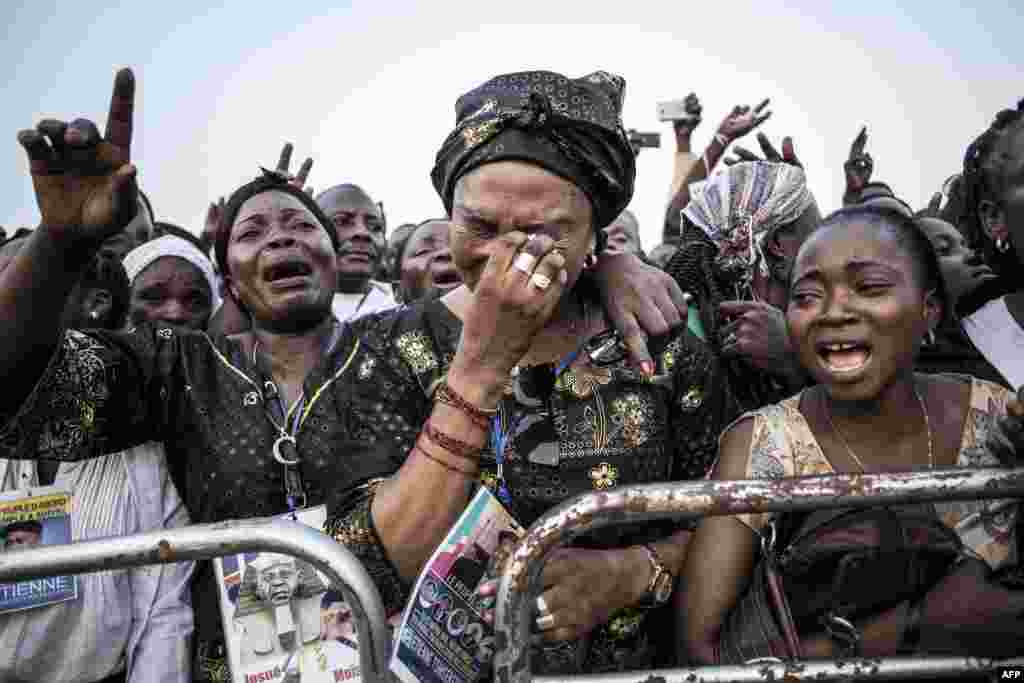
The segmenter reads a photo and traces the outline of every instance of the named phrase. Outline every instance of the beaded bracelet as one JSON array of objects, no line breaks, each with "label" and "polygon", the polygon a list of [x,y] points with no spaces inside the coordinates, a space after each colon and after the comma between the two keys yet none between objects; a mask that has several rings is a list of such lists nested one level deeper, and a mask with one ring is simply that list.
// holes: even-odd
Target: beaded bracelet
[{"label": "beaded bracelet", "polygon": [[435,428],[428,419],[422,430],[428,440],[439,446],[453,455],[464,459],[474,463],[479,463],[482,446],[474,446],[468,443],[448,435]]},{"label": "beaded bracelet", "polygon": [[413,450],[418,452],[427,459],[435,463],[440,465],[451,472],[460,474],[472,478],[476,476],[477,472],[462,469],[440,458],[431,454],[417,443],[413,446]]},{"label": "beaded bracelet", "polygon": [[476,406],[471,403],[449,385],[446,381],[442,381],[436,390],[435,399],[439,402],[454,408],[465,414],[476,424],[486,431],[490,426],[490,419],[498,410],[487,411]]}]

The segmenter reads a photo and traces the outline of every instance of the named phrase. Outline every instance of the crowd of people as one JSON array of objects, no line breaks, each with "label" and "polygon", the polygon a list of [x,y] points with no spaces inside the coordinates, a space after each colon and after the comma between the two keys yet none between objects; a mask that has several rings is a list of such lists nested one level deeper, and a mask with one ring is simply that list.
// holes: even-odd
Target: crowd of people
[{"label": "crowd of people", "polygon": [[[357,555],[378,587],[389,615],[402,612],[418,575],[480,486],[489,488],[524,527],[575,494],[641,483],[1018,466],[1024,445],[1024,348],[1024,100],[966,146],[963,167],[917,212],[874,175],[866,128],[850,145],[842,207],[819,207],[806,176],[790,137],[778,149],[759,131],[760,155],[732,145],[770,119],[769,101],[733,107],[699,157],[691,151],[703,108],[693,94],[673,127],[676,151],[660,244],[645,252],[631,204],[638,154],[621,123],[625,81],[605,71],[575,79],[543,70],[499,75],[457,98],[455,124],[428,172],[445,212],[417,223],[388,227],[383,204],[349,179],[315,195],[308,187],[312,158],[292,174],[291,144],[276,163],[210,205],[204,227],[169,224],[138,188],[132,157],[135,75],[118,72],[104,133],[91,120],[45,120],[19,133],[41,216],[37,228],[12,230],[0,247],[0,371],[11,391],[0,396],[0,484],[6,493],[53,485],[74,493],[73,541],[326,507],[325,532]],[[536,606],[535,673],[565,675],[779,658],[929,654],[1011,655],[1024,650],[1019,500],[996,500],[851,511],[707,518],[701,524],[628,524],[578,538],[547,562]],[[209,564],[182,563],[88,575],[78,600],[0,616],[0,680],[92,683],[227,680],[223,626]],[[494,595],[495,564],[478,592]]]}]

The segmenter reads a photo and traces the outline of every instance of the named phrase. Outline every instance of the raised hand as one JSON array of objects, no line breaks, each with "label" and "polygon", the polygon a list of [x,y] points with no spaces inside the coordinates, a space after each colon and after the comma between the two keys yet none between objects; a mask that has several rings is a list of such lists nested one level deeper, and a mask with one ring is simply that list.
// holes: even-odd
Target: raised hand
[{"label": "raised hand", "polygon": [[137,210],[136,168],[130,164],[135,86],[134,75],[130,69],[122,69],[116,75],[105,132],[102,139],[95,124],[87,119],[77,119],[69,123],[49,119],[40,122],[35,129],[19,131],[18,140],[27,153],[37,202],[42,216],[41,224],[59,239],[98,245],[106,238],[123,229],[133,218]]},{"label": "raised hand", "polygon": [[729,142],[739,139],[758,127],[772,115],[771,111],[762,113],[771,101],[767,98],[754,108],[746,105],[737,105],[724,119],[717,130],[717,134],[723,136]]},{"label": "raised hand", "polygon": [[690,93],[684,100],[684,107],[688,117],[673,122],[674,131],[677,136],[688,136],[701,124],[703,107],[695,93]]},{"label": "raised hand", "polygon": [[734,156],[724,160],[724,164],[731,165],[742,162],[759,161],[767,161],[777,163],[784,163],[798,167],[803,168],[802,163],[796,155],[793,139],[788,136],[782,139],[782,153],[775,148],[769,139],[763,132],[759,132],[756,137],[762,152],[763,158],[744,148],[738,146],[732,150]]},{"label": "raised hand", "polygon": [[851,196],[859,194],[870,181],[873,171],[873,160],[870,154],[864,151],[868,140],[866,126],[863,126],[851,145],[848,158],[844,164],[844,171],[846,179],[846,195]]},{"label": "raised hand", "polygon": [[277,172],[289,178],[289,183],[295,187],[302,189],[308,194],[313,195],[313,188],[305,186],[306,181],[313,164],[312,158],[307,158],[303,163],[296,174],[292,175],[289,169],[294,146],[290,143],[286,143],[282,149],[281,154],[276,169]]},{"label": "raised hand", "polygon": [[226,207],[226,202],[224,197],[220,197],[217,203],[211,203],[208,208],[204,224],[203,230],[199,238],[207,251],[212,247],[215,242]]}]

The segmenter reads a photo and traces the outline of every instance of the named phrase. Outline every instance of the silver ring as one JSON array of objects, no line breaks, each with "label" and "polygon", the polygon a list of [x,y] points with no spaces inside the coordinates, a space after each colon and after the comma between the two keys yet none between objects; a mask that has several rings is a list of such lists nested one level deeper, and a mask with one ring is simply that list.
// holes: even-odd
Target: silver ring
[{"label": "silver ring", "polygon": [[536,625],[539,630],[544,631],[554,629],[555,621],[553,616],[549,614],[545,614],[536,619]]},{"label": "silver ring", "polygon": [[521,250],[515,258],[512,265],[516,269],[523,273],[528,275],[532,272],[537,260],[533,255]]},{"label": "silver ring", "polygon": [[538,272],[534,272],[531,278],[531,284],[541,290],[546,290],[551,285],[552,281],[550,278]]}]

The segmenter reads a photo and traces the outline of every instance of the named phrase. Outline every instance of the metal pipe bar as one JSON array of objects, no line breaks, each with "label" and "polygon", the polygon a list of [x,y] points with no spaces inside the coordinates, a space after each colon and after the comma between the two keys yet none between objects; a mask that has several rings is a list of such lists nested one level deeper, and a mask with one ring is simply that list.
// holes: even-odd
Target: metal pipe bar
[{"label": "metal pipe bar", "polygon": [[832,660],[810,660],[803,662],[762,662],[739,666],[731,666],[673,669],[562,677],[552,676],[536,677],[536,683],[761,683],[767,681],[783,681],[787,683],[798,683],[802,681],[895,680],[919,680],[968,676],[977,677],[989,675],[1005,668],[1024,669],[1024,658],[996,660],[990,659],[943,657],[928,658],[912,657]]},{"label": "metal pipe bar", "polygon": [[1024,497],[1024,469],[954,469],[938,471],[885,474],[851,474],[766,480],[700,481],[665,483],[621,488],[605,492],[582,494],[552,509],[532,525],[506,564],[500,582],[496,608],[495,675],[499,683],[528,683],[531,679],[530,656],[530,629],[534,600],[540,592],[540,573],[549,554],[579,535],[616,524],[670,519],[682,521],[708,516],[834,508],[864,508],[872,506],[943,501]]},{"label": "metal pipe bar", "polygon": [[385,683],[388,679],[389,640],[381,597],[364,567],[347,548],[315,529],[297,522],[269,518],[228,521],[69,544],[45,546],[19,552],[0,554],[0,582],[12,582],[66,574],[76,574],[157,564],[205,560],[227,555],[249,552],[270,552],[292,556],[307,562],[324,574],[332,586],[340,589],[355,619],[358,635],[361,670],[364,680],[373,683]]}]

